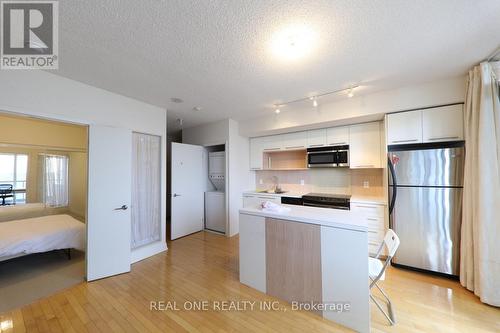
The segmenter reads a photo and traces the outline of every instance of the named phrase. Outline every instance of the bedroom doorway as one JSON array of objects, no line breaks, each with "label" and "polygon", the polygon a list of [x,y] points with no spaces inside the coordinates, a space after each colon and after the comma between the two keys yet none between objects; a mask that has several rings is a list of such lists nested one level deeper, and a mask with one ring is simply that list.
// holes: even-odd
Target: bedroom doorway
[{"label": "bedroom doorway", "polygon": [[31,302],[35,300],[84,281],[85,277],[86,229],[87,213],[88,126],[16,115],[0,112],[0,300],[0,313]]}]

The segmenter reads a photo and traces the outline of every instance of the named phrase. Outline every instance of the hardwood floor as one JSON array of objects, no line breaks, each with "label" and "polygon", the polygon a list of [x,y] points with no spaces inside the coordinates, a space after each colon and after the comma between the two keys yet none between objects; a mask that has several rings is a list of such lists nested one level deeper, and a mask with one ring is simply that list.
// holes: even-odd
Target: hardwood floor
[{"label": "hardwood floor", "polygon": [[[238,283],[238,237],[229,239],[212,233],[202,232],[171,242],[168,251],[133,265],[131,273],[89,283],[83,283],[19,309],[0,315],[0,331],[5,332],[160,332],[276,332],[347,332],[350,331],[311,313],[292,311],[288,303],[282,302],[278,311],[243,310],[239,311],[214,311],[211,307],[221,301],[273,301],[277,300]],[[383,286],[391,297],[395,306],[397,325],[390,327],[376,308],[372,306],[372,332],[500,332],[500,309],[484,305],[471,293],[460,287],[457,282],[406,271],[391,269]],[[165,310],[150,310],[150,301],[176,301],[177,307],[182,309],[185,301],[209,301],[209,311]]]}]

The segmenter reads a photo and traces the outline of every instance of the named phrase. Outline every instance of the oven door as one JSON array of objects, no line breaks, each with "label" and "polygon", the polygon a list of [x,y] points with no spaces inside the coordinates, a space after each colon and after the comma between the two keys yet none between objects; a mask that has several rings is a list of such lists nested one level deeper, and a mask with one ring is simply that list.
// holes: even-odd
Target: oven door
[{"label": "oven door", "polygon": [[349,150],[338,150],[336,154],[337,154],[336,158],[336,162],[338,167],[349,167]]},{"label": "oven door", "polygon": [[308,166],[309,168],[318,167],[336,167],[337,165],[337,155],[336,151],[316,151],[312,152],[307,152]]}]

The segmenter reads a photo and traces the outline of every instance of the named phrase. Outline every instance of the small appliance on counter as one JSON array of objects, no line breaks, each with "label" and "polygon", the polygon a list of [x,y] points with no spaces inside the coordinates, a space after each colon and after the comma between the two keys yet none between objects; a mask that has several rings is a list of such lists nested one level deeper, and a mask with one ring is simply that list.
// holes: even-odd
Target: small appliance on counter
[{"label": "small appliance on counter", "polygon": [[209,152],[208,158],[209,166],[209,180],[217,190],[213,191],[209,191],[205,192],[205,228],[209,230],[225,233],[226,225],[225,193],[225,152]]},{"label": "small appliance on counter", "polygon": [[301,205],[306,206],[335,209],[350,210],[350,195],[333,194],[313,193],[308,193],[300,198],[292,197],[281,197],[281,203],[284,204]]}]

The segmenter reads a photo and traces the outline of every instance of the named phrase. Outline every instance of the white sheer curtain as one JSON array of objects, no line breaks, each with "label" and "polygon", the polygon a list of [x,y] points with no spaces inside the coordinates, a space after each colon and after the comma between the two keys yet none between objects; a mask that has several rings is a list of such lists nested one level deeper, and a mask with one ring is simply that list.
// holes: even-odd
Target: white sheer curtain
[{"label": "white sheer curtain", "polygon": [[132,203],[131,207],[132,221],[132,228],[131,247],[136,248],[157,241],[161,239],[161,202],[160,204],[161,184],[161,144],[160,137],[151,135],[137,133],[133,133],[133,146],[132,151],[133,155],[132,168]]},{"label": "white sheer curtain", "polygon": [[68,157],[61,155],[42,155],[43,161],[43,202],[50,207],[63,207],[68,205],[68,201],[69,195],[68,190],[69,186],[68,181]]},{"label": "white sheer curtain", "polygon": [[463,212],[461,250],[460,280],[461,284],[479,296],[482,302],[496,306],[500,306],[500,137],[500,106],[498,85],[490,63],[485,62],[473,68],[469,73],[465,103],[465,129],[466,151],[464,183]]}]

